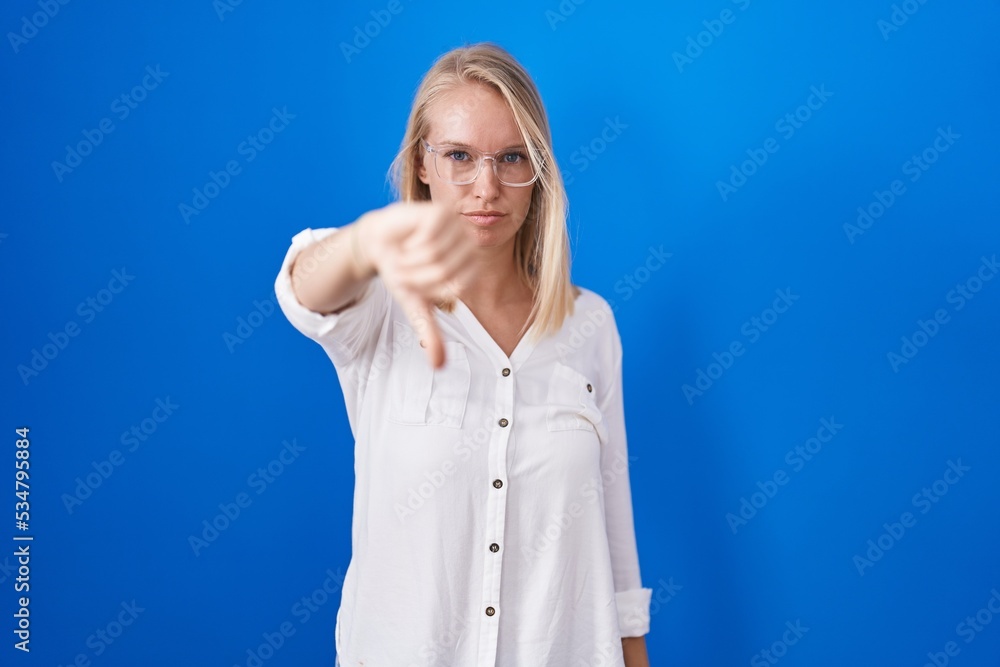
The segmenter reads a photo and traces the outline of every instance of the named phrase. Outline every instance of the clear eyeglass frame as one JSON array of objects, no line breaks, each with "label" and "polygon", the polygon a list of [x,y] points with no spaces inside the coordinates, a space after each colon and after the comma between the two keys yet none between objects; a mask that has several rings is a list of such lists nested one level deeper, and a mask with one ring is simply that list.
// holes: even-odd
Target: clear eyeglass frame
[{"label": "clear eyeglass frame", "polygon": [[[425,140],[421,140],[427,152],[432,155],[436,172],[440,178],[454,185],[466,185],[475,182],[481,174],[484,160],[491,160],[494,173],[501,184],[511,187],[525,187],[531,185],[538,179],[539,173],[532,163],[531,165],[533,176],[529,181],[521,183],[511,183],[506,181],[500,176],[496,160],[497,156],[510,150],[506,149],[488,153],[467,146],[441,145],[432,145]],[[453,149],[458,148],[476,157],[477,166],[475,173],[470,179],[459,181],[451,180],[442,174],[438,162],[438,156],[442,155],[441,148]]]}]

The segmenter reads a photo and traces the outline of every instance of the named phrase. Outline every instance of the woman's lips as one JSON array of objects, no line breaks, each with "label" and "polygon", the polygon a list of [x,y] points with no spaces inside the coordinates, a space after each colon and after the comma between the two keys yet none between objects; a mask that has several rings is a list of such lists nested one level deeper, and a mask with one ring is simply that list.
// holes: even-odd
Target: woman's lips
[{"label": "woman's lips", "polygon": [[466,217],[476,224],[482,226],[487,226],[493,224],[502,218],[505,214],[499,212],[485,211],[473,211],[475,212],[463,213]]}]

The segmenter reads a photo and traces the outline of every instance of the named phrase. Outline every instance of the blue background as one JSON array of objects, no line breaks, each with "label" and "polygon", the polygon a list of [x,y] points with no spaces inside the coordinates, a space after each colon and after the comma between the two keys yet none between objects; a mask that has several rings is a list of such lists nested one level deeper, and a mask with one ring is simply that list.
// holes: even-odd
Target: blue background
[{"label": "blue background", "polygon": [[[656,592],[648,644],[653,665],[772,665],[761,652],[774,650],[782,665],[922,665],[955,641],[954,665],[1000,665],[1000,617],[970,633],[963,620],[983,610],[1000,583],[999,387],[1000,280],[975,281],[1000,250],[997,197],[997,2],[910,2],[895,15],[892,2],[777,3],[718,0],[655,5],[601,0],[504,3],[504,8],[404,0],[390,13],[387,3],[95,3],[15,0],[0,9],[2,105],[3,438],[0,492],[0,662],[5,665],[69,665],[81,654],[95,665],[248,665],[248,654],[286,622],[295,630],[264,665],[331,665],[339,587],[330,577],[349,564],[353,467],[351,437],[335,372],[320,347],[298,334],[270,302],[275,275],[293,234],[303,228],[341,225],[392,200],[385,179],[419,78],[439,54],[463,43],[494,39],[513,52],[535,77],[550,114],[557,158],[569,184],[574,280],[613,301],[625,351],[625,393],[636,526],[644,584]],[[14,428],[31,428],[31,654],[13,650]],[[241,493],[252,502],[198,549],[190,539]],[[843,426],[804,466],[785,455],[815,436],[823,418]],[[239,170],[195,216],[180,213],[231,159]],[[252,159],[240,144],[269,124],[275,109],[295,116]],[[846,228],[898,179],[905,191],[857,234]],[[114,127],[69,172],[52,166],[99,128],[103,118]],[[947,319],[903,364],[890,361],[940,308]],[[278,456],[287,440],[305,449],[269,483],[250,477]],[[133,599],[142,611],[112,644],[95,639]],[[305,618],[300,603],[328,581],[333,592]],[[116,99],[144,83],[148,86],[126,118]],[[121,436],[145,420],[148,435],[131,451]],[[905,164],[928,149],[929,167],[914,181]],[[780,315],[768,311],[780,289],[798,297]],[[809,629],[793,646],[781,645],[787,622]],[[899,538],[885,531],[906,512],[913,517]],[[107,290],[116,270],[134,277],[116,293]],[[858,563],[879,539],[886,548],[868,565]],[[66,504],[87,476],[101,484]],[[937,485],[953,461],[969,470]],[[178,406],[158,423],[157,399]],[[651,247],[672,255],[652,271]],[[798,112],[801,121],[790,135],[781,119]],[[831,94],[807,107],[813,86]],[[737,341],[744,353],[729,359],[723,354]],[[939,131],[956,137],[932,149]],[[914,502],[926,487],[936,500]],[[71,322],[79,335],[59,337]]]}]

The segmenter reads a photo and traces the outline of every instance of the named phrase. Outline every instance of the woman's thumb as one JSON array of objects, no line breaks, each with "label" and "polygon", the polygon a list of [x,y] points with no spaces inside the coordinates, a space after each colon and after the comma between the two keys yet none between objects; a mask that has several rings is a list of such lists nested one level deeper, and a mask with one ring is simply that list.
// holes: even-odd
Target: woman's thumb
[{"label": "woman's thumb", "polygon": [[445,364],[445,353],[444,346],[438,326],[432,310],[433,306],[420,295],[409,293],[404,296],[402,304],[404,311],[419,337],[421,347],[425,348],[430,363],[433,368],[439,368]]}]

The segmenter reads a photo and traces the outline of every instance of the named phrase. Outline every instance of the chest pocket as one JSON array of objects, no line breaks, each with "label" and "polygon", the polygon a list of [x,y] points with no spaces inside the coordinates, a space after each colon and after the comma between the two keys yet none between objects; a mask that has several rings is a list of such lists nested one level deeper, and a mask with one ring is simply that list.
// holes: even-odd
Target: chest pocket
[{"label": "chest pocket", "polygon": [[596,433],[602,442],[607,442],[608,432],[603,416],[596,403],[596,390],[591,381],[582,374],[564,363],[557,362],[550,379],[547,397],[546,423],[549,431],[581,430]]},{"label": "chest pocket", "polygon": [[414,330],[403,322],[395,321],[391,365],[388,378],[389,406],[388,420],[395,423],[409,425],[435,425],[453,428],[461,428],[466,409],[471,378],[470,369],[466,347],[459,341],[445,341],[446,362],[444,367],[437,369],[432,368],[425,351],[420,345]]}]

